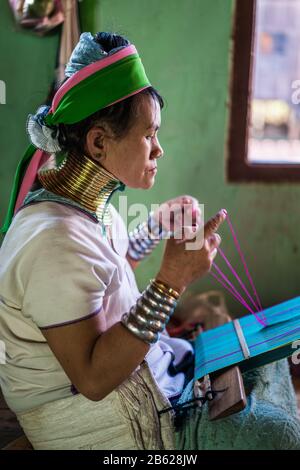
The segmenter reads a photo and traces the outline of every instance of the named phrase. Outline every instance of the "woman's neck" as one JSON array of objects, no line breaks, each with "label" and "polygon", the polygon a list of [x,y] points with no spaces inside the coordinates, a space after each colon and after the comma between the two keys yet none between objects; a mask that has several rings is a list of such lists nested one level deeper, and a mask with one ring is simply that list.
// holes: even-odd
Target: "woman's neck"
[{"label": "woman's neck", "polygon": [[69,154],[57,168],[51,169],[40,170],[38,176],[39,181],[45,189],[59,195],[70,199],[78,203],[88,210],[95,212],[99,220],[107,225],[111,225],[111,220],[104,220],[109,219],[108,202],[115,190],[124,188],[124,185],[109,172],[85,155],[77,156]]}]

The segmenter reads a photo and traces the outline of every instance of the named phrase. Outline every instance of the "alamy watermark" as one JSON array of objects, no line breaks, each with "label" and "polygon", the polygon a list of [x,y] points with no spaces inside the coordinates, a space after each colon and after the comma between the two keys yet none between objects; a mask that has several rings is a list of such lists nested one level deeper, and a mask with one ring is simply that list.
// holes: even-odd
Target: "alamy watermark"
[{"label": "alamy watermark", "polygon": [[2,80],[0,80],[0,104],[6,104],[6,85],[4,81]]},{"label": "alamy watermark", "polygon": [[[139,224],[151,218],[150,226],[159,224],[163,232],[159,237],[163,239],[173,238],[179,240],[184,238],[186,250],[198,250],[202,248],[204,241],[204,204],[198,204],[196,209],[191,203],[181,204],[177,202],[170,205],[168,203],[160,204],[151,204],[150,212],[145,204],[140,203],[136,203],[128,205],[128,200],[127,196],[120,196],[118,200],[118,211],[122,218],[127,228],[128,233],[132,232]],[[128,234],[116,233],[118,239],[126,238]],[[195,210],[197,214],[197,224],[195,224]]]},{"label": "alamy watermark", "polygon": [[292,349],[296,349],[292,355],[291,360],[294,365],[296,365],[300,364],[300,340],[297,340],[292,343]]},{"label": "alamy watermark", "polygon": [[6,349],[4,341],[0,340],[0,365],[6,363]]}]

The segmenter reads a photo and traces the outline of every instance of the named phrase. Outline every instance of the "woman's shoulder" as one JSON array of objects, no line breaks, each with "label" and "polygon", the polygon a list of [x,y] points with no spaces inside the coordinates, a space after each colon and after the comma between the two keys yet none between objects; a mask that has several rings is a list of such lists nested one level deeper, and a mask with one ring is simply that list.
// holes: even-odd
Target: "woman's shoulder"
[{"label": "woman's shoulder", "polygon": [[38,225],[40,229],[45,229],[66,230],[72,226],[77,226],[81,228],[85,227],[92,231],[92,232],[96,230],[98,224],[96,220],[83,211],[76,207],[58,202],[50,201],[41,201],[43,202],[31,203],[21,208],[15,216],[13,220],[12,227],[17,227],[22,225],[23,229],[25,224],[29,228],[34,228]]},{"label": "woman's shoulder", "polygon": [[8,231],[4,239],[4,245],[14,245],[20,247],[25,246],[28,248],[31,246],[37,248],[51,244],[56,243],[56,246],[62,249],[68,245],[77,246],[81,245],[95,249],[101,245],[101,240],[104,241],[101,229],[98,223],[93,220],[87,215],[72,207],[68,207],[59,203],[44,201],[42,203],[30,204],[24,207],[16,214]]}]

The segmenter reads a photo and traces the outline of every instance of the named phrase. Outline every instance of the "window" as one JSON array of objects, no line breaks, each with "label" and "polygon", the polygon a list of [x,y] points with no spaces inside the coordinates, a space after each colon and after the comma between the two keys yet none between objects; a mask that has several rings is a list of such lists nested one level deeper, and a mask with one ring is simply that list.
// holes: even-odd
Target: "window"
[{"label": "window", "polygon": [[232,67],[230,93],[230,108],[227,171],[229,181],[300,181],[300,30],[298,26],[300,21],[300,0],[237,0],[236,5],[233,29]]}]

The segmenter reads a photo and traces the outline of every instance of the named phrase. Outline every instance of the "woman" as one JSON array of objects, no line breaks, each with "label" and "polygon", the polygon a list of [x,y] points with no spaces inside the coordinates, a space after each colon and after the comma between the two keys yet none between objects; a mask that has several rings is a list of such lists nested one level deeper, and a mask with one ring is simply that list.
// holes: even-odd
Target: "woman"
[{"label": "woman", "polygon": [[[128,235],[119,214],[109,203],[114,192],[125,187],[148,189],[154,184],[157,162],[163,153],[157,135],[161,119],[160,112],[163,102],[159,94],[151,87],[135,48],[125,38],[105,33],[83,33],[66,69],[67,80],[56,93],[50,107],[43,107],[27,121],[31,144],[19,165],[6,222],[3,231],[7,231],[0,252],[0,338],[6,344],[7,362],[0,369],[0,384],[8,404],[15,412],[34,449],[143,449],[264,448],[267,441],[269,448],[300,448],[300,431],[296,420],[287,420],[288,407],[263,406],[266,391],[249,399],[246,411],[213,426],[201,413],[196,414],[182,432],[175,433],[175,411],[159,413],[190,397],[193,372],[193,347],[188,341],[168,336],[165,327],[177,304],[179,298],[189,284],[208,272],[220,241],[216,231],[227,215],[223,209],[204,226],[203,248],[185,250],[185,241],[193,235],[198,243],[200,216],[194,198],[182,196],[164,204]],[[142,294],[137,289],[132,267],[150,253],[168,231],[174,235],[168,239],[159,271]],[[182,234],[179,216],[186,204],[194,214],[195,232],[192,226]],[[288,383],[287,370],[279,365],[274,374]],[[177,209],[172,224],[168,225],[168,209]],[[273,376],[263,374],[259,383],[273,383]],[[49,164],[49,157],[54,155],[60,164],[53,169]],[[285,385],[280,385],[273,396],[282,398]],[[291,400],[285,398],[284,402],[292,409]]]},{"label": "woman", "polygon": [[[163,154],[157,135],[161,119],[162,98],[149,82],[135,48],[124,37],[102,33],[83,33],[66,69],[67,80],[56,93],[50,108],[43,107],[27,121],[31,144],[18,170],[26,175],[16,183],[4,231],[9,227],[1,248],[0,263],[1,308],[0,334],[6,345],[7,363],[0,370],[1,387],[8,404],[16,413],[22,427],[35,449],[141,449],[174,448],[173,414],[165,413],[158,419],[158,412],[176,401],[180,396],[193,368],[193,347],[186,341],[168,337],[165,327],[181,295],[189,284],[207,274],[221,239],[215,232],[226,216],[226,211],[221,211],[205,225],[203,248],[195,250],[185,250],[186,232],[179,242],[174,237],[168,240],[159,272],[141,295],[137,289],[132,268],[152,250],[168,228],[176,231],[176,219],[167,228],[166,213],[177,205],[180,211],[187,202],[197,225],[201,220],[194,198],[181,197],[166,203],[128,236],[118,213],[109,203],[112,193],[125,187],[148,189],[154,184],[158,160]],[[61,160],[61,165],[53,169],[41,164],[52,154]],[[10,225],[13,208],[15,213]]]}]

